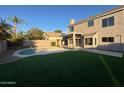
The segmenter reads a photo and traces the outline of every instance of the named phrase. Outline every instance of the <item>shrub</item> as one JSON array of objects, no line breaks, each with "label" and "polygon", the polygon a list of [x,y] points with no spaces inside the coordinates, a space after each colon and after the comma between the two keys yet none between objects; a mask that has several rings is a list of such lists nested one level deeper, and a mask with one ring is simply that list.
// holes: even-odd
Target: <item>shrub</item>
[{"label": "shrub", "polygon": [[55,46],[56,44],[56,42],[51,42],[51,46]]},{"label": "shrub", "polygon": [[18,47],[23,46],[23,39],[10,39],[12,40],[8,40],[8,46],[11,47]]}]

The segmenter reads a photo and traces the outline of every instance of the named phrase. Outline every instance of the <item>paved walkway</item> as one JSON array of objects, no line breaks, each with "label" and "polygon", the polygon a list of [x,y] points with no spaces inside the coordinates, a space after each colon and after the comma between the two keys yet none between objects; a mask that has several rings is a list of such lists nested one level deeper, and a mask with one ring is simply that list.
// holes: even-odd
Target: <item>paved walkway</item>
[{"label": "paved walkway", "polygon": [[0,64],[8,63],[11,62],[15,61],[19,59],[19,57],[12,56],[15,51],[17,51],[17,49],[13,49],[11,50],[7,50],[0,55]]},{"label": "paved walkway", "polygon": [[106,51],[102,50],[92,49],[80,48],[78,48],[74,50],[88,51],[86,52],[88,52],[100,54],[112,56],[117,57],[123,57],[123,53],[119,52]]}]

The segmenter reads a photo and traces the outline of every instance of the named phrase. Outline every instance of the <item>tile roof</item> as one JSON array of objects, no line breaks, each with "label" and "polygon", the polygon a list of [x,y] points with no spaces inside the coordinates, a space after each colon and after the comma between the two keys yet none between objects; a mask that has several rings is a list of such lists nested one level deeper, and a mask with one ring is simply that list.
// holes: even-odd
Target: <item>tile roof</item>
[{"label": "tile roof", "polygon": [[47,36],[52,37],[60,37],[61,35],[61,33],[53,32],[44,32]]}]

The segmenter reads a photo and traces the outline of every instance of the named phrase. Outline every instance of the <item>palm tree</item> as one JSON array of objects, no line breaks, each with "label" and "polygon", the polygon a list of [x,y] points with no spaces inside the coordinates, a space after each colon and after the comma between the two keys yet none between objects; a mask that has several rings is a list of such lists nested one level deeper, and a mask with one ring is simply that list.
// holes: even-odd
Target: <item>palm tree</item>
[{"label": "palm tree", "polygon": [[16,33],[17,34],[16,30],[17,28],[17,24],[21,24],[24,23],[28,24],[25,22],[26,21],[15,16],[13,17],[8,17],[8,21],[14,22],[13,23],[13,31],[15,35],[15,37],[17,37]]}]

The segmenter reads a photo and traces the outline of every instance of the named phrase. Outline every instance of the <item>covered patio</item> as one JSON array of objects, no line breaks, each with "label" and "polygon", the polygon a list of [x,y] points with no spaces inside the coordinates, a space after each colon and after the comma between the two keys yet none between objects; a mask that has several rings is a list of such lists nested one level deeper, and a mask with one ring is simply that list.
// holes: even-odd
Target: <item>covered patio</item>
[{"label": "covered patio", "polygon": [[62,46],[65,47],[73,48],[78,47],[84,47],[82,46],[83,44],[83,38],[82,33],[79,33],[71,32],[62,36],[63,37],[62,42]]},{"label": "covered patio", "polygon": [[62,35],[63,39],[62,40],[62,47],[75,48],[79,47],[86,48],[92,48],[97,47],[97,33],[96,32],[90,33],[82,33],[74,32],[70,32],[70,33]]}]

